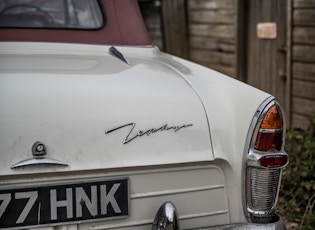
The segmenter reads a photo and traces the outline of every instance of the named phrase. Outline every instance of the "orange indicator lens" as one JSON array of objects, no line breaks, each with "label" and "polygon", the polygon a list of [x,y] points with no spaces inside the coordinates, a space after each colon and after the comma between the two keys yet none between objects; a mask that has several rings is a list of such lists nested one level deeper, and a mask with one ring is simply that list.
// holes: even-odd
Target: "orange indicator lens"
[{"label": "orange indicator lens", "polygon": [[277,106],[275,105],[273,105],[268,111],[264,118],[262,123],[261,126],[262,129],[281,129],[282,127],[282,120],[280,112]]}]

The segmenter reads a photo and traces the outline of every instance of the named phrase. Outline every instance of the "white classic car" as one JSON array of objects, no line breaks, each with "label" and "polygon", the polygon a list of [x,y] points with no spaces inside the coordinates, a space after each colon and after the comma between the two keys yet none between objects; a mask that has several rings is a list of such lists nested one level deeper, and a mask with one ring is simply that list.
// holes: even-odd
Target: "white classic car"
[{"label": "white classic car", "polygon": [[283,221],[275,212],[282,168],[289,162],[284,149],[285,127],[281,106],[271,95],[204,67],[162,52],[152,44],[147,33],[136,0],[0,0],[0,200],[0,229],[9,229],[129,229],[284,229]]}]

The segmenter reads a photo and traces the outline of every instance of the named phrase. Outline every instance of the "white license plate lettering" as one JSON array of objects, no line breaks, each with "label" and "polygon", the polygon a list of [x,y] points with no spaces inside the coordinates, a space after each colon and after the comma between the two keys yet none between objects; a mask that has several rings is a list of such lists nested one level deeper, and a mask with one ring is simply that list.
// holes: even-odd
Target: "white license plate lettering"
[{"label": "white license plate lettering", "polygon": [[5,190],[0,191],[0,228],[24,227],[38,225],[52,225],[58,223],[72,222],[96,219],[101,219],[113,217],[123,217],[128,216],[129,206],[129,198],[128,179],[120,179],[109,181],[82,183],[78,184],[62,185],[32,188]]},{"label": "white license plate lettering", "polygon": [[0,200],[2,201],[0,207],[0,218],[1,218],[6,209],[9,204],[11,200],[11,194],[0,194]]},{"label": "white license plate lettering", "polygon": [[16,222],[17,223],[23,223],[25,220],[30,211],[33,206],[35,202],[38,197],[38,192],[36,191],[33,191],[29,192],[21,192],[15,193],[15,199],[28,199],[28,201],[25,206],[18,219]]},{"label": "white license plate lettering", "polygon": [[121,211],[114,196],[118,189],[120,185],[121,184],[114,184],[110,191],[106,195],[106,185],[101,185],[101,206],[102,214],[107,214],[108,206],[110,204],[112,205],[112,209],[113,207],[115,213],[121,213]]},{"label": "white license plate lettering", "polygon": [[76,216],[78,217],[82,217],[83,206],[85,205],[89,212],[92,216],[96,216],[98,213],[97,200],[98,202],[97,192],[97,188],[96,186],[92,186],[91,189],[91,200],[88,196],[85,191],[82,187],[76,188]]},{"label": "white license plate lettering", "polygon": [[72,190],[71,188],[67,188],[66,191],[66,199],[64,200],[57,200],[57,190],[55,189],[50,190],[50,197],[51,215],[51,220],[57,220],[57,214],[58,208],[64,207],[66,210],[66,215],[67,219],[73,218],[73,201]]}]

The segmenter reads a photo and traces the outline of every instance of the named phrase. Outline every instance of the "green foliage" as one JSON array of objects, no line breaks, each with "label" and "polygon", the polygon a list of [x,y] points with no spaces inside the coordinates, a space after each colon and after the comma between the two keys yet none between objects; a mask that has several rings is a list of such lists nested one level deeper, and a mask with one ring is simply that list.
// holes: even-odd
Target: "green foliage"
[{"label": "green foliage", "polygon": [[290,164],[283,170],[282,185],[281,183],[279,202],[279,214],[285,218],[286,222],[291,223],[289,228],[294,229],[308,230],[315,229],[315,216],[314,212],[315,198],[315,174],[314,170],[315,158],[315,118],[312,118],[310,128],[306,131],[294,129],[290,129],[287,131],[286,142],[286,147],[285,149],[289,156]]}]

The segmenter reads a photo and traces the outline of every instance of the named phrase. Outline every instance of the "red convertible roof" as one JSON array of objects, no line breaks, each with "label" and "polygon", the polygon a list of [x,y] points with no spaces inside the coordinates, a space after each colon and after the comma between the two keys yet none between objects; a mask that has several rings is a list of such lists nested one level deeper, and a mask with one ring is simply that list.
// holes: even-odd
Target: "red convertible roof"
[{"label": "red convertible roof", "polygon": [[48,29],[0,28],[0,41],[33,41],[56,42],[83,43],[94,44],[126,45],[151,45],[151,41],[145,27],[139,8],[137,0],[101,0],[106,17],[106,23],[104,27],[98,30],[85,30],[63,29]]}]

